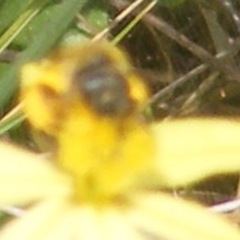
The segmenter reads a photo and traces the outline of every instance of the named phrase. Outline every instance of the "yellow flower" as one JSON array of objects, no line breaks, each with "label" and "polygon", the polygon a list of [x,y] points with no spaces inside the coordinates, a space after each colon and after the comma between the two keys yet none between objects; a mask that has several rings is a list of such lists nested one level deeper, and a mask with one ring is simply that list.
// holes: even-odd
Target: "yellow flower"
[{"label": "yellow flower", "polygon": [[[24,240],[49,239],[77,239],[81,240],[96,239],[147,239],[151,237],[179,240],[201,239],[210,240],[239,239],[240,233],[224,220],[196,204],[181,200],[160,192],[143,187],[134,189],[130,192],[122,192],[118,197],[104,204],[100,204],[96,202],[77,201],[73,198],[75,189],[73,176],[65,172],[43,157],[14,147],[7,144],[1,143],[0,148],[0,206],[30,204],[23,216],[11,222],[1,231],[0,240],[20,239]],[[155,171],[164,183],[171,182],[175,185],[182,185],[185,181],[188,183],[217,172],[227,172],[239,169],[240,165],[239,160],[240,125],[236,122],[216,120],[183,120],[163,123],[154,127],[155,134],[162,140],[158,142],[159,148]],[[201,137],[208,136],[208,141]],[[146,182],[151,182],[150,177]]]},{"label": "yellow flower", "polygon": [[22,73],[22,86],[21,97],[26,115],[33,127],[43,132],[54,141],[49,157],[28,152],[4,143],[0,143],[0,206],[24,206],[27,212],[18,219],[14,220],[0,230],[0,240],[68,240],[72,239],[77,240],[139,240],[152,238],[175,240],[239,240],[240,232],[224,220],[196,204],[175,198],[159,191],[160,187],[177,187],[199,181],[203,178],[218,173],[240,171],[240,124],[234,121],[194,119],[165,122],[158,124],[149,123],[141,113],[148,95],[142,80],[131,66],[124,53],[108,43],[89,43],[84,45],[62,48],[47,58],[24,66]]}]

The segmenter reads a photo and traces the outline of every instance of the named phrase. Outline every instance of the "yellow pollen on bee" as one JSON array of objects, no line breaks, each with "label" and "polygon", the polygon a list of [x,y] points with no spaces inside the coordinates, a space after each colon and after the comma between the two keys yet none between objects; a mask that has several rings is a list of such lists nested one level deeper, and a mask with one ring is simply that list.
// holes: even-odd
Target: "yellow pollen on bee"
[{"label": "yellow pollen on bee", "polygon": [[[143,120],[142,111],[148,96],[148,91],[143,81],[133,69],[128,59],[123,52],[111,44],[106,42],[88,43],[60,48],[47,58],[34,63],[30,63],[23,67],[22,74],[21,99],[24,104],[24,110],[27,117],[34,128],[43,132],[55,140],[56,146],[53,151],[54,159],[60,168],[72,175],[76,188],[75,197],[80,203],[83,199],[92,201],[111,198],[128,191],[137,186],[138,179],[144,171],[152,165],[150,160],[154,154],[154,141],[147,122]],[[107,108],[111,106],[117,106],[119,99],[113,99],[114,103],[106,101],[106,107],[104,101],[94,107],[90,104],[97,104],[94,99],[90,102],[86,95],[93,97],[98,90],[109,92],[113,86],[101,79],[105,72],[117,77],[115,81],[123,81],[127,87],[121,95],[127,99],[123,104],[132,104],[126,111],[117,116],[117,110],[111,109],[107,114],[96,112],[96,108]],[[85,86],[85,81],[92,81],[91,84]],[[79,80],[86,88],[82,90]],[[118,91],[112,94],[112,96],[118,95]],[[75,79],[77,74],[79,79]]]}]

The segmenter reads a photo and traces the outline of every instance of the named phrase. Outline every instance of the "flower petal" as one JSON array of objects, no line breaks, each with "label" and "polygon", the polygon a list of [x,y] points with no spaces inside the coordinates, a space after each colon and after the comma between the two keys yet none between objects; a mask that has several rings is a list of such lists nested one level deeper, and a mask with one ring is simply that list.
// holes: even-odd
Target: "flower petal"
[{"label": "flower petal", "polygon": [[35,200],[44,198],[50,196],[61,196],[69,194],[71,190],[71,179],[56,168],[49,162],[35,154],[16,148],[9,144],[0,143],[0,205],[21,204],[28,203]]},{"label": "flower petal", "polygon": [[78,219],[77,230],[78,233],[75,239],[82,240],[123,240],[121,239],[128,240],[142,240],[144,239],[136,230],[133,225],[129,222],[125,216],[125,212],[122,212],[123,209],[111,206],[103,206],[103,208],[94,207],[88,206],[90,207],[83,207],[79,209],[77,219]]},{"label": "flower petal", "polygon": [[[53,218],[53,222],[49,222],[48,227],[46,228],[38,235],[37,240],[67,240],[71,239],[78,240],[83,240],[81,239],[76,238],[75,228],[80,226],[76,226],[77,221],[76,216],[77,207],[70,204],[66,204],[68,205],[62,207],[62,209],[58,212],[62,214],[60,216],[59,213],[57,218]],[[36,238],[34,238],[30,240],[36,240]]]},{"label": "flower petal", "polygon": [[179,186],[191,183],[214,174],[234,172],[238,172],[240,169],[240,123],[236,121],[213,119],[187,119],[165,122],[164,122],[154,127],[157,138],[158,150],[157,165],[154,171],[156,172],[156,181],[166,186]]},{"label": "flower petal", "polygon": [[129,214],[129,218],[134,222],[136,226],[149,235],[159,239],[190,240],[225,240],[227,239],[236,240],[240,239],[240,231],[239,231],[228,223],[225,219],[220,216],[215,215],[211,212],[196,204],[183,200],[179,198],[175,199],[171,196],[163,194],[149,194],[147,195],[138,195],[134,200],[134,205],[135,209]]},{"label": "flower petal", "polygon": [[46,235],[59,220],[63,219],[64,214],[66,213],[69,207],[65,200],[52,199],[41,203],[31,209],[21,218],[14,220],[4,227],[0,233],[0,240],[11,240],[15,239],[22,240],[37,240],[44,239],[41,237]]},{"label": "flower petal", "polygon": [[109,240],[123,240],[121,239],[128,240],[145,240],[144,236],[140,234],[132,223],[128,220],[124,210],[120,206],[119,209],[115,208],[110,208],[102,214],[101,223],[101,227],[104,234],[102,239]]},{"label": "flower petal", "polygon": [[101,232],[100,227],[99,217],[97,212],[96,209],[95,209],[90,206],[86,206],[81,208],[76,212],[77,225],[76,226],[76,239],[79,240],[90,240],[88,239],[95,240],[102,240]]}]

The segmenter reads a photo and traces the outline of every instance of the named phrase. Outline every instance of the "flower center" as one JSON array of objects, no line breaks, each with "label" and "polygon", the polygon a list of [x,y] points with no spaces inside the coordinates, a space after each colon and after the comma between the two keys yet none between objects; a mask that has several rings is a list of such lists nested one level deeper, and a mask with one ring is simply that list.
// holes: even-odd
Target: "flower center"
[{"label": "flower center", "polygon": [[75,188],[75,198],[80,202],[84,200],[97,202],[102,202],[117,198],[119,195],[123,195],[137,188],[139,179],[143,173],[152,166],[151,159],[154,159],[154,140],[148,128],[148,125],[140,122],[135,119],[114,120],[105,118],[101,119],[92,117],[87,120],[81,115],[70,117],[66,122],[64,130],[59,136],[58,149],[58,154],[57,158],[61,167],[70,173],[73,177]]}]

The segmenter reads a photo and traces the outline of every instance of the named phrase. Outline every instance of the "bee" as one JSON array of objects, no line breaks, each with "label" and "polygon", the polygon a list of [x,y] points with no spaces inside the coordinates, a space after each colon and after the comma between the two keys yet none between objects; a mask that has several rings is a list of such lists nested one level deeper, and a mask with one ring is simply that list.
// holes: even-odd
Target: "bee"
[{"label": "bee", "polygon": [[42,131],[55,140],[57,146],[54,152],[55,157],[62,167],[74,175],[77,183],[82,190],[77,192],[90,192],[95,194],[100,192],[104,195],[118,192],[122,189],[132,186],[133,179],[140,174],[150,165],[149,161],[154,151],[154,143],[149,128],[149,124],[144,118],[142,112],[148,98],[148,90],[143,80],[134,69],[125,53],[110,42],[81,43],[77,45],[61,47],[45,58],[38,61],[26,64],[22,69],[21,79],[21,100],[24,106],[24,111],[31,125],[36,129]]}]

